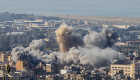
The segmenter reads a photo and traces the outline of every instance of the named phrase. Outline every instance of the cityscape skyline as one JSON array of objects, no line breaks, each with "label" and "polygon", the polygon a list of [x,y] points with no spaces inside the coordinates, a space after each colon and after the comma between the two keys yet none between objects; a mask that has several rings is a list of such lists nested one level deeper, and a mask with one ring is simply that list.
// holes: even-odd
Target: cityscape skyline
[{"label": "cityscape skyline", "polygon": [[23,0],[14,0],[12,1],[8,0],[4,1],[0,0],[1,1],[0,6],[1,7],[0,14],[0,80],[139,80],[140,78],[140,14],[139,16],[140,10],[140,1],[138,0],[97,0],[47,0]]},{"label": "cityscape skyline", "polygon": [[12,1],[8,0],[4,1],[0,0],[3,3],[0,3],[0,7],[2,8],[0,12],[2,13],[2,12],[19,13],[24,13],[40,15],[74,15],[91,16],[107,16],[124,17],[140,17],[139,12],[140,14],[140,9],[139,11],[140,5],[139,6],[140,1],[138,0],[116,0],[118,1],[110,0],[104,0],[106,1],[101,0],[97,1],[98,0],[75,0],[77,1],[72,0],[70,1],[62,0],[56,1],[58,0],[50,0],[52,1],[46,0],[36,1],[32,0],[26,1],[27,0],[21,1],[16,0]]},{"label": "cityscape skyline", "polygon": [[65,17],[59,17],[28,14],[19,14],[6,12],[0,14],[0,73],[0,79],[7,80],[84,80],[109,80],[113,79],[118,80],[122,79],[131,80],[135,80],[140,79],[140,27],[139,18],[109,17],[87,17],[87,18],[75,16],[76,17],[69,16]]}]

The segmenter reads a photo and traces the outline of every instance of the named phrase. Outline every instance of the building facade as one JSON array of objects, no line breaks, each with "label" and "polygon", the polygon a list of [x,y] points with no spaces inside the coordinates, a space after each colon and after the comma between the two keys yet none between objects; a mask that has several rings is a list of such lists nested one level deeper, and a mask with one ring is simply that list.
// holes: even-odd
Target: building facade
[{"label": "building facade", "polygon": [[111,75],[112,77],[116,75],[118,73],[120,72],[118,71],[123,71],[123,75],[124,73],[125,77],[129,77],[133,79],[135,79],[137,75],[140,75],[140,61],[137,61],[133,60],[133,61],[127,64],[111,64]]},{"label": "building facade", "polygon": [[24,61],[20,60],[18,62],[17,60],[16,67],[16,71],[23,71],[25,69],[29,69],[29,61],[25,60]]}]

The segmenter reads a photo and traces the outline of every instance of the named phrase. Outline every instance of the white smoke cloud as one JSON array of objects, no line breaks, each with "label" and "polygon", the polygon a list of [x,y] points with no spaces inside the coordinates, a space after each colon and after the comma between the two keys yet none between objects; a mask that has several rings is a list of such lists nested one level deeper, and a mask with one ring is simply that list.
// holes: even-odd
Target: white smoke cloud
[{"label": "white smoke cloud", "polygon": [[65,65],[69,64],[68,65],[72,64],[76,64],[91,65],[96,67],[105,66],[109,64],[109,63],[115,59],[116,59],[117,55],[117,52],[114,50],[110,48],[108,48],[102,49],[97,47],[89,48],[82,48],[78,49],[74,47],[70,49],[66,54],[62,54],[61,52],[54,52],[47,56],[51,59],[53,59],[54,56],[57,56],[58,58],[61,63],[61,64]]},{"label": "white smoke cloud", "polygon": [[48,55],[42,51],[40,50],[42,50],[44,46],[44,42],[41,38],[40,40],[34,40],[28,45],[30,46],[25,48],[21,46],[18,46],[14,48],[13,49],[11,52],[12,56],[12,60],[15,62],[17,62],[19,60],[29,60],[31,63],[36,64],[41,61],[45,61],[45,58],[43,58],[43,55]]},{"label": "white smoke cloud", "polygon": [[107,38],[103,37],[104,36],[99,33],[94,31],[91,32],[84,37],[84,40],[85,46],[89,48],[96,47],[104,48],[106,45],[106,39]]},{"label": "white smoke cloud", "polygon": [[[35,64],[41,61],[47,63],[52,62],[54,58],[55,57],[57,56],[60,63],[64,65],[79,64],[87,65],[91,65],[95,67],[105,66],[109,64],[111,64],[109,63],[115,59],[116,59],[117,55],[122,56],[118,54],[117,51],[111,48],[117,40],[117,37],[115,32],[112,31],[114,30],[106,29],[104,30],[100,33],[93,31],[86,35],[83,40],[81,37],[76,35],[77,34],[72,34],[72,29],[70,28],[65,24],[64,24],[60,26],[60,27],[56,32],[57,40],[60,46],[60,48],[61,52],[54,52],[49,54],[45,53],[42,51],[44,43],[43,40],[35,40],[30,43],[29,47],[25,48],[20,46],[13,49],[12,52],[12,60],[16,62],[17,60],[22,59],[27,59],[34,64]],[[83,45],[82,41],[83,41],[84,41],[85,47]],[[64,51],[67,54],[63,54]],[[81,46],[83,47],[78,47],[76,46]],[[79,41],[79,42],[76,41],[80,40]]]}]

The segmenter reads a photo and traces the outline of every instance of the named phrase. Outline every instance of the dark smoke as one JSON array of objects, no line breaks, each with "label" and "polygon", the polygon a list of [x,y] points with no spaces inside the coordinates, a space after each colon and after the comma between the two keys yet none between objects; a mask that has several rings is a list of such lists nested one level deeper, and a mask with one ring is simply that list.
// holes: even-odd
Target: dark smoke
[{"label": "dark smoke", "polygon": [[107,47],[111,47],[116,43],[118,38],[118,34],[114,31],[112,30],[114,29],[102,29],[104,30],[100,33],[106,38],[106,45]]},{"label": "dark smoke", "polygon": [[86,47],[90,48],[91,46],[91,48],[95,46],[101,48],[112,47],[117,41],[118,36],[116,32],[115,32],[111,29],[103,29],[100,33],[93,31],[88,34],[84,37],[84,42]]}]

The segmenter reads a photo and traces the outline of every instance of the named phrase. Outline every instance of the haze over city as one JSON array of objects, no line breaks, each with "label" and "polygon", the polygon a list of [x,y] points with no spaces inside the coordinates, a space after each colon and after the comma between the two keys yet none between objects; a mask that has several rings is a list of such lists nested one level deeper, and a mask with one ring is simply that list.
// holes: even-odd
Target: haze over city
[{"label": "haze over city", "polygon": [[93,16],[106,16],[129,17],[140,17],[139,12],[140,14],[140,0],[0,0],[1,1],[0,5],[1,9],[0,12],[22,13],[26,13],[40,15],[40,14],[43,15],[76,15]]}]

